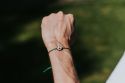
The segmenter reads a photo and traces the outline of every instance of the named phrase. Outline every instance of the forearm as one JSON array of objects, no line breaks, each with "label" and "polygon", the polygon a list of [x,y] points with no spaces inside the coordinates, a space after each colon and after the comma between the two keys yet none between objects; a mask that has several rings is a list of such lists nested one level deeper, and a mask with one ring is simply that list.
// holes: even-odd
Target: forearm
[{"label": "forearm", "polygon": [[52,66],[53,74],[54,78],[54,82],[57,83],[79,83],[79,82],[74,66],[71,53],[70,50],[71,49],[62,49],[65,48],[69,48],[69,42],[71,42],[71,36],[74,30],[73,24],[74,22],[74,18],[72,14],[65,14],[61,11],[57,13],[53,13],[43,18],[41,26],[42,28],[42,37],[44,41],[46,47],[49,53],[50,59]]},{"label": "forearm", "polygon": [[71,54],[70,50],[66,49],[65,49],[61,51],[59,51],[55,50],[51,52],[50,51],[49,57],[50,55],[50,59],[52,66],[53,74],[54,78],[54,82],[57,83],[79,83],[79,81],[75,70]]}]

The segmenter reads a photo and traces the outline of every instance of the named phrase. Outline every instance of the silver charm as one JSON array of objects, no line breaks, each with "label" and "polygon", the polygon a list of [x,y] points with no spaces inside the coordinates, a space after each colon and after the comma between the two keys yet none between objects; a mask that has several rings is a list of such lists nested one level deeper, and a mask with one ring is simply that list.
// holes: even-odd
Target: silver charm
[{"label": "silver charm", "polygon": [[62,51],[63,49],[63,48],[62,44],[58,42],[57,45],[57,49],[58,51]]}]

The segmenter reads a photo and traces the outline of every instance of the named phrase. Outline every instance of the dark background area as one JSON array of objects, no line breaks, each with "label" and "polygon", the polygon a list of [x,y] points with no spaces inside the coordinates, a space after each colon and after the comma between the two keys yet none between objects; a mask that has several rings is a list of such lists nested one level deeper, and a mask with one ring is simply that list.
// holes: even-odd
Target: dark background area
[{"label": "dark background area", "polygon": [[39,23],[41,22],[42,16],[48,14],[48,6],[54,3],[57,0],[2,0],[4,1],[0,1],[0,9],[1,13],[0,18],[1,25],[0,29],[0,83],[5,83],[9,82],[18,83],[28,83],[26,82],[35,83],[44,83],[44,82],[48,83],[52,83],[52,75],[50,74],[51,72],[45,74],[42,72],[45,68],[49,66],[49,59],[45,48],[42,42],[42,38],[40,36],[40,26],[38,26],[38,30],[39,38],[32,37],[27,40],[22,42],[18,42],[12,39],[25,28],[21,27],[29,22],[38,18],[40,18]]}]

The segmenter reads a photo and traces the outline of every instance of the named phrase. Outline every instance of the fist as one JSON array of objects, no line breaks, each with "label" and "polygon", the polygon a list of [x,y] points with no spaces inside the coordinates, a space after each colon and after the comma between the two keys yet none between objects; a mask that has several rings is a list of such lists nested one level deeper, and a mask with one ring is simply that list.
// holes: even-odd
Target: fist
[{"label": "fist", "polygon": [[73,25],[74,19],[72,14],[65,14],[61,11],[57,13],[53,13],[48,16],[43,17],[41,27],[42,37],[46,47],[47,47],[48,50],[55,47],[57,42],[59,42],[65,47],[69,47],[69,43],[71,40],[71,36],[73,32],[74,28]]}]

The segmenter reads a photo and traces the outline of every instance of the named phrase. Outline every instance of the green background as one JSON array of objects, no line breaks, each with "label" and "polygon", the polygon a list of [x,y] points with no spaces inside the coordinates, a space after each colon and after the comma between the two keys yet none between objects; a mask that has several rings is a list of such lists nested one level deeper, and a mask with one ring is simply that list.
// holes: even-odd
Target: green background
[{"label": "green background", "polygon": [[0,28],[0,67],[0,79],[1,83],[9,82],[18,83],[25,83],[29,82],[34,83],[53,83],[53,79],[51,70],[45,73],[41,72],[46,68],[51,65],[50,64],[49,58],[41,37],[40,28],[42,17],[48,15],[53,12],[55,13],[61,10],[65,13],[73,13],[75,20],[75,34],[76,32],[75,40],[72,46],[72,52],[75,66],[81,83],[104,83],[112,71],[124,52],[125,44],[125,1],[123,0],[66,0],[34,0],[30,1],[30,0],[23,1],[18,0],[18,1],[14,0],[10,1],[9,0],[1,1],[0,6],[1,13],[0,18],[1,25]]}]

